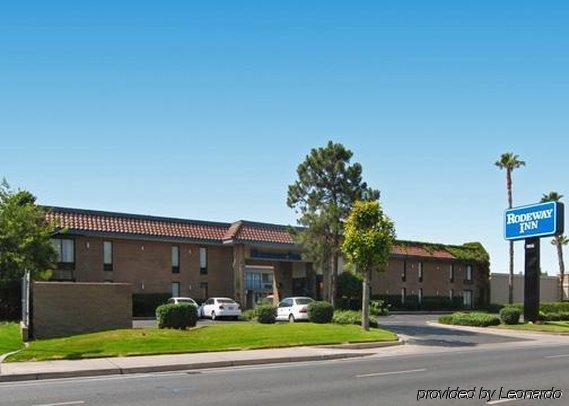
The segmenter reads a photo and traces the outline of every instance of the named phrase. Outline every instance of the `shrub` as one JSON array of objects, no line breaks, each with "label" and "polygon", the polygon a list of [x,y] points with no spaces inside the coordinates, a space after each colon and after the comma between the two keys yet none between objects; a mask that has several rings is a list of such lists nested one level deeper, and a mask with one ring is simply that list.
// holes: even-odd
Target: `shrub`
[{"label": "shrub", "polygon": [[333,306],[329,303],[324,301],[316,301],[308,304],[308,315],[311,322],[323,324],[325,323],[329,323],[332,321],[334,310]]},{"label": "shrub", "polygon": [[[336,310],[333,315],[332,322],[337,324],[348,325],[354,324],[355,325],[361,325],[362,321],[362,317],[361,312],[350,310]],[[378,326],[377,320],[370,318],[369,323],[370,327],[377,328]]]},{"label": "shrub", "polygon": [[257,319],[258,323],[269,324],[275,323],[276,319],[276,307],[272,305],[266,304],[262,304],[255,307],[255,312]]},{"label": "shrub", "polygon": [[251,321],[255,319],[256,317],[256,311],[253,309],[248,309],[250,310],[245,310],[242,314],[242,319],[249,321]]},{"label": "shrub", "polygon": [[386,316],[389,314],[389,310],[388,306],[385,301],[381,300],[374,300],[370,301],[370,315],[373,316]]},{"label": "shrub", "polygon": [[161,305],[165,304],[171,296],[169,293],[138,293],[132,295],[133,317],[154,317],[156,314],[156,309]]},{"label": "shrub", "polygon": [[549,321],[569,321],[569,312],[564,311],[547,313],[542,311],[540,311],[539,318],[540,320]]},{"label": "shrub", "polygon": [[501,304],[492,303],[487,305],[482,308],[485,312],[497,314],[499,313],[501,309],[505,307],[505,306]]},{"label": "shrub", "polygon": [[569,312],[569,302],[552,302],[550,303],[541,303],[540,306],[540,310],[544,312],[545,313],[554,313]]},{"label": "shrub", "polygon": [[519,323],[520,315],[521,317],[521,312],[518,308],[514,307],[504,307],[499,311],[501,321],[505,324],[510,325],[514,325]]},{"label": "shrub", "polygon": [[439,318],[439,322],[445,324],[460,325],[467,326],[484,327],[498,325],[500,324],[500,318],[494,315],[486,313],[478,312],[472,312],[468,313],[462,312],[456,312],[450,315],[444,315]]},{"label": "shrub", "polygon": [[181,329],[185,329],[189,327],[193,327],[196,325],[198,318],[197,309],[194,305],[186,303],[179,304],[168,304],[159,306],[156,310],[156,316],[158,320],[158,328],[162,329],[164,328]]}]

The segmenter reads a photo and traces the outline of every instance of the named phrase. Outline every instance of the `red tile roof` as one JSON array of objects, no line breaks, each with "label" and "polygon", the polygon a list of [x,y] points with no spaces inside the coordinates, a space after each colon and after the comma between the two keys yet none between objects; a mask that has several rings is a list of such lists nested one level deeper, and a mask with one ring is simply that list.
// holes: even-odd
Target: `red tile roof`
[{"label": "red tile roof", "polygon": [[47,208],[47,220],[56,221],[59,227],[68,229],[77,232],[85,231],[90,232],[129,234],[162,237],[185,238],[200,240],[221,240],[230,225],[222,223],[212,223],[155,217],[81,210],[56,208]]},{"label": "red tile roof", "polygon": [[[223,223],[117,213],[55,207],[46,207],[48,221],[55,221],[60,227],[76,233],[86,232],[92,233],[146,236],[152,237],[196,240],[230,244],[239,242],[262,243],[292,246],[294,242],[287,226],[246,221],[240,221],[232,223]],[[439,246],[428,249],[428,244],[414,243],[396,244],[391,252],[395,255],[421,257],[426,258],[451,259],[455,258],[451,253]]]},{"label": "red tile roof", "polygon": [[258,223],[245,221],[240,221],[236,223],[233,223],[230,229],[230,233],[226,234],[228,240],[244,242],[257,242],[279,244],[293,245],[294,242],[289,232],[289,228],[285,226],[262,223]]}]

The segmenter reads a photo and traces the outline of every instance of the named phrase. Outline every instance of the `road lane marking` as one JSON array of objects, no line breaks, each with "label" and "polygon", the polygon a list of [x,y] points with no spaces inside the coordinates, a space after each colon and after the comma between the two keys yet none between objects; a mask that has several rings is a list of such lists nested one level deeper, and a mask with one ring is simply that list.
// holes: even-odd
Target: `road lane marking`
[{"label": "road lane marking", "polygon": [[188,374],[199,376],[197,375],[230,373],[236,371],[254,371],[272,369],[295,368],[303,366],[314,366],[325,365],[333,363],[363,362],[367,361],[365,356],[358,358],[348,358],[300,362],[292,362],[261,365],[241,366],[217,368],[180,370],[181,371],[158,372],[123,374],[119,374],[104,376],[100,376],[69,378],[54,378],[43,380],[11,382],[0,382],[0,388],[8,388],[29,387],[49,385],[63,385],[73,383],[88,383],[104,381],[131,379],[137,379],[160,378],[188,376]]},{"label": "road lane marking", "polygon": [[423,372],[427,370],[426,368],[421,368],[423,369],[406,370],[402,371],[380,372],[376,373],[372,373],[356,375],[356,378],[360,378],[373,377],[390,375],[403,374],[410,373]]},{"label": "road lane marking", "polygon": [[558,358],[569,357],[569,354],[562,354],[558,355],[555,355],[545,356],[546,359],[554,358]]},{"label": "road lane marking", "polygon": [[86,403],[83,401],[71,401],[69,402],[52,403],[48,404],[39,404],[34,406],[60,406],[77,405]]},{"label": "road lane marking", "polygon": [[500,400],[496,400],[487,402],[488,405],[498,404],[502,403],[509,402],[516,400],[519,400],[517,399],[498,399]]}]

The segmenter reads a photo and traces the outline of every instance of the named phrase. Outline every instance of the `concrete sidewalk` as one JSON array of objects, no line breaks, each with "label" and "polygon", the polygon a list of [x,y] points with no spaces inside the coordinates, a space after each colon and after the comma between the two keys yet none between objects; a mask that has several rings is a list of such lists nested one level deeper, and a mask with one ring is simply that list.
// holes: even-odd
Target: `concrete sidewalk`
[{"label": "concrete sidewalk", "polygon": [[[93,376],[174,371],[261,364],[326,360],[365,356],[376,353],[368,346],[337,346],[291,347],[287,348],[203,353],[103,358],[31,362],[0,363],[0,382]],[[375,347],[383,347],[402,344],[402,340],[398,342],[376,343]]]}]

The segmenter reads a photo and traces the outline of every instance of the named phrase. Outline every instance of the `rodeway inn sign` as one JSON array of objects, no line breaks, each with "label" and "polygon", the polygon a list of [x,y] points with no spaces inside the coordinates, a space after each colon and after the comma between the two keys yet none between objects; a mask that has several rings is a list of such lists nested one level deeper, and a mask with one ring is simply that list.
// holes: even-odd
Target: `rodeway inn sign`
[{"label": "rodeway inn sign", "polygon": [[505,211],[504,225],[505,240],[516,240],[557,235],[563,233],[563,204],[558,202],[548,202],[524,206],[516,207]]}]

